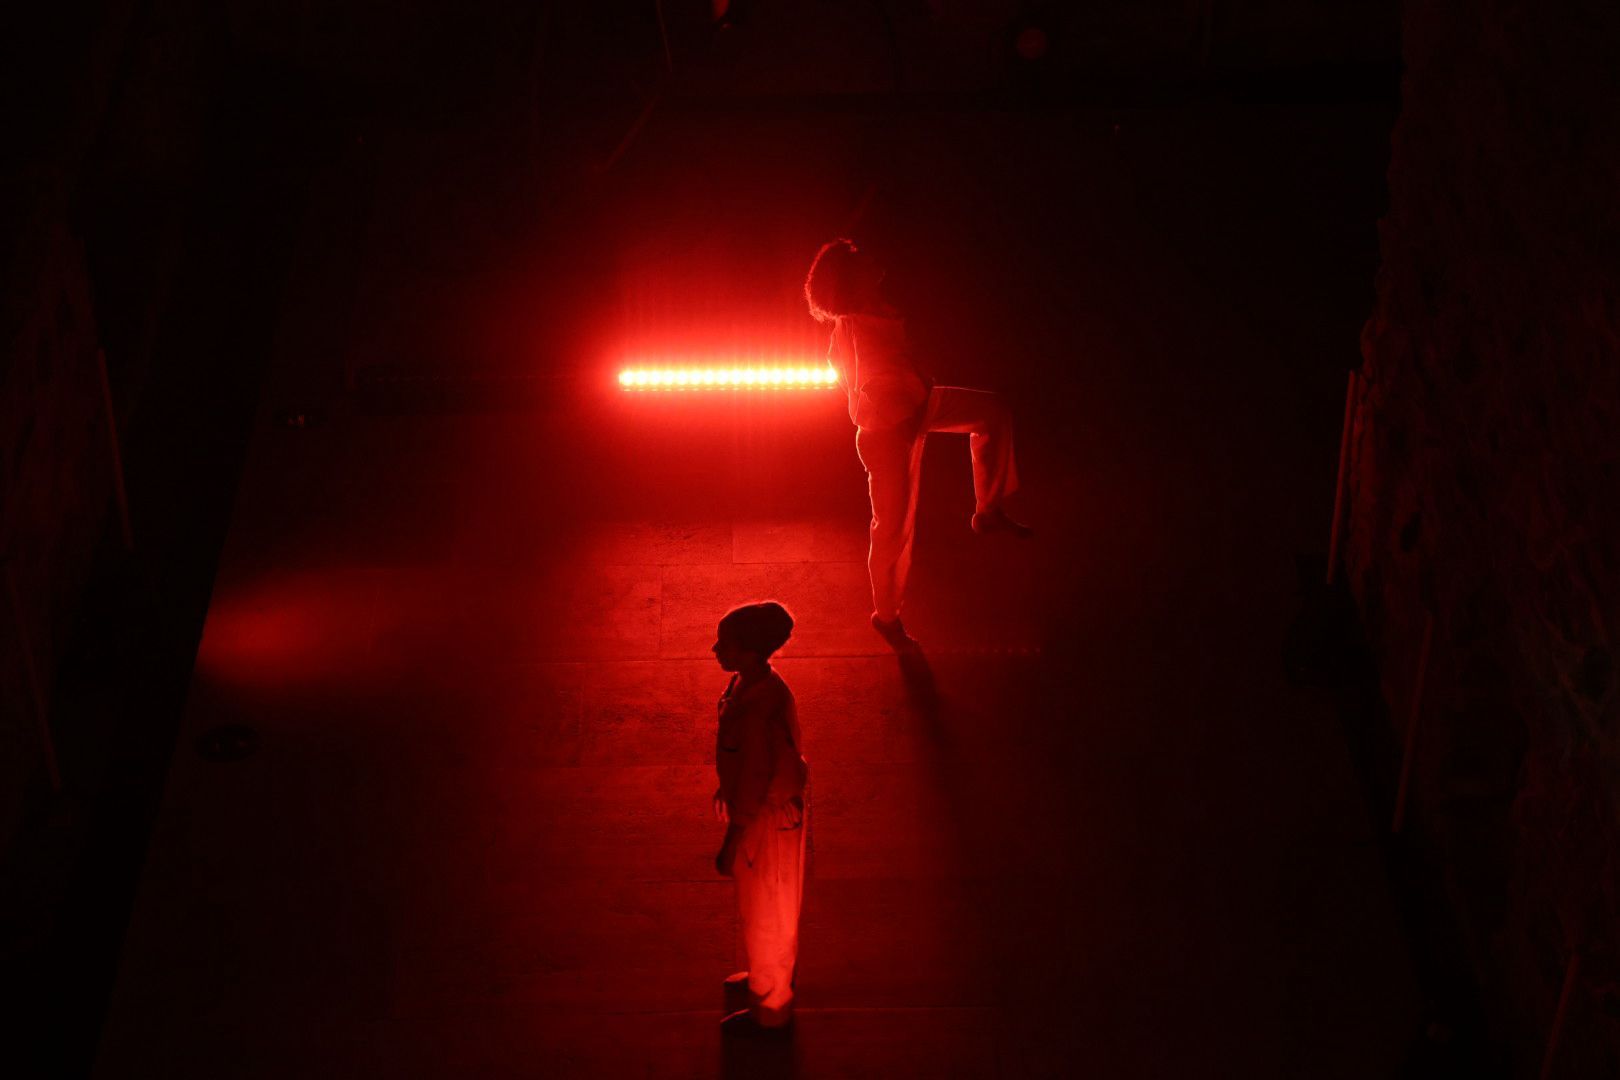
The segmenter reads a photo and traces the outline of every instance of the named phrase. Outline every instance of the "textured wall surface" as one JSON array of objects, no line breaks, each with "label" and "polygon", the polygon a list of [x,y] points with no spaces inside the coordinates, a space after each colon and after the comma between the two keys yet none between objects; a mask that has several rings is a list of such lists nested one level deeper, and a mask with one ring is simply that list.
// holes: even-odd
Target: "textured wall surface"
[{"label": "textured wall surface", "polygon": [[1347,562],[1397,724],[1405,721],[1427,616],[1435,619],[1414,776],[1414,824],[1443,861],[1447,890],[1490,1009],[1527,1065],[1539,1060],[1572,950],[1583,957],[1554,1075],[1620,1075],[1620,992],[1613,973],[1620,908],[1620,694],[1614,682],[1614,649],[1620,625],[1620,315],[1620,110],[1620,13],[1611,5],[1572,0],[1546,5],[1429,0],[1406,5],[1403,107],[1394,133],[1376,310],[1366,327]]}]

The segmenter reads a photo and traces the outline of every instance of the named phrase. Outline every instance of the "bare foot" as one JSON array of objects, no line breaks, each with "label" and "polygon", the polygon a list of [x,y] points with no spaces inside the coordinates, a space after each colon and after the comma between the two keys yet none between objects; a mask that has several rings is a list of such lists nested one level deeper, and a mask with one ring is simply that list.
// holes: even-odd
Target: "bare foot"
[{"label": "bare foot", "polygon": [[899,618],[892,620],[884,620],[874,613],[871,617],[871,625],[889,644],[894,650],[905,652],[914,651],[920,648],[919,643],[909,635]]},{"label": "bare foot", "polygon": [[1031,539],[1034,535],[1034,529],[1008,516],[1003,509],[996,507],[981,513],[975,513],[972,519],[972,529],[981,536],[997,532],[1009,532],[1020,539]]}]

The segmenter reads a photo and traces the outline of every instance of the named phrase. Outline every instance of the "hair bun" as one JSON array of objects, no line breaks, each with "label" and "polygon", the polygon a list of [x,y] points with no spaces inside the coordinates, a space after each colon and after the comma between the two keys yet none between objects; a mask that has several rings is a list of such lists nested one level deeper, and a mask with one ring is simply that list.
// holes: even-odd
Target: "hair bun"
[{"label": "hair bun", "polygon": [[788,640],[794,627],[794,620],[785,607],[776,601],[762,601],[738,607],[727,613],[720,623],[720,629],[744,648],[759,653],[763,659],[780,649]]}]

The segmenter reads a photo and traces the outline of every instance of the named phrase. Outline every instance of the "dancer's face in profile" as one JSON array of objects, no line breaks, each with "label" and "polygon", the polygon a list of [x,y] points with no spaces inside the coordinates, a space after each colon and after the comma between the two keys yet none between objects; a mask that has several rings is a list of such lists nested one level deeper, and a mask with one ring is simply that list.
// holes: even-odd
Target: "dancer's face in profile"
[{"label": "dancer's face in profile", "polygon": [[726,635],[721,632],[712,648],[721,669],[728,672],[738,672],[756,657],[752,650],[745,649]]}]

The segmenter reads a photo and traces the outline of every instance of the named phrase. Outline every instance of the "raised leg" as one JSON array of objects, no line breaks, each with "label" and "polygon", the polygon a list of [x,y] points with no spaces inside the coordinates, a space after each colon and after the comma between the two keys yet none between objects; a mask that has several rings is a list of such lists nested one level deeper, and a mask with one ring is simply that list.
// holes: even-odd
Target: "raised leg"
[{"label": "raised leg", "polygon": [[1008,496],[1018,489],[1018,480],[1013,445],[1013,429],[1011,413],[1000,394],[957,387],[934,387],[925,419],[926,431],[964,433],[969,434],[977,515],[992,514],[1000,509]]}]

